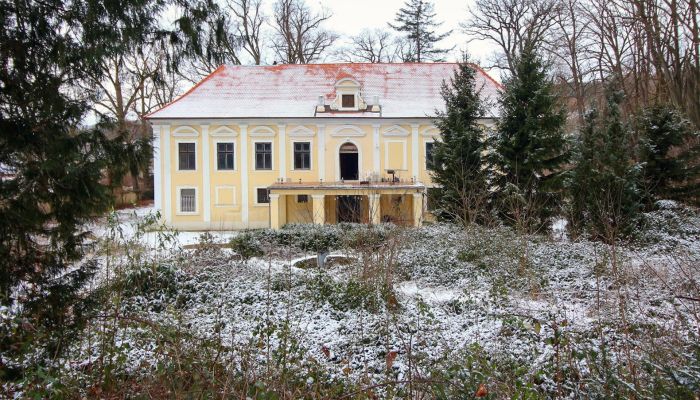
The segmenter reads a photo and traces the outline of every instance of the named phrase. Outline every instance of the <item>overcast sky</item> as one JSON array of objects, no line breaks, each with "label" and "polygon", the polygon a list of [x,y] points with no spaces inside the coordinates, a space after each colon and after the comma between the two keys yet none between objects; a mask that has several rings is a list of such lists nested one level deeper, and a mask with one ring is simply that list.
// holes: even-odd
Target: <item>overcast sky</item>
[{"label": "overcast sky", "polygon": [[[383,28],[390,29],[387,24],[394,21],[396,13],[404,4],[406,0],[307,0],[311,6],[324,7],[330,10],[333,14],[326,27],[346,36],[352,36],[367,28]],[[459,25],[467,19],[467,10],[471,0],[435,0],[434,2],[437,22],[444,22],[437,33],[442,33],[453,29],[453,34],[440,43],[442,47],[448,47],[456,46],[448,61],[455,61],[460,57],[461,51],[467,49],[474,59],[486,61],[491,52],[488,44],[473,41],[467,44],[468,38],[461,30]]]}]

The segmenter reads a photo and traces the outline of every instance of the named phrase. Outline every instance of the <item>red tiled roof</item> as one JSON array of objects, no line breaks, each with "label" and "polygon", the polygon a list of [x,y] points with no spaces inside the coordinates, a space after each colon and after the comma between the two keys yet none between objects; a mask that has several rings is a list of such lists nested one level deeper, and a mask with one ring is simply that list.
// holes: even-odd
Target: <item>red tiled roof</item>
[{"label": "red tiled roof", "polygon": [[[374,96],[378,96],[381,107],[381,116],[389,118],[412,117],[417,118],[433,116],[436,110],[445,107],[439,92],[442,82],[450,79],[457,64],[453,63],[408,63],[378,64],[348,63],[344,64],[290,64],[271,66],[221,66],[179,98],[147,117],[153,119],[190,118],[278,118],[313,117],[319,96],[332,100],[335,89],[334,85],[340,78],[352,78],[360,83],[362,95],[366,102],[371,102]],[[489,102],[495,101],[500,85],[477,66],[477,85],[481,90],[482,98]],[[496,116],[496,109],[489,105],[486,117]],[[377,117],[377,113],[366,113],[368,117]],[[348,116],[337,112],[336,117]],[[324,117],[333,116],[318,114]]]}]

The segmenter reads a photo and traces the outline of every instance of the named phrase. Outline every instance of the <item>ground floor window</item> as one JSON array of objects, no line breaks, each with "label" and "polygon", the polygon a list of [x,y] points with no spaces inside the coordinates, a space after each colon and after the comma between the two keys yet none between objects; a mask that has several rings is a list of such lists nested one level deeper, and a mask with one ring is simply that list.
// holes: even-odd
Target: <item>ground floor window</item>
[{"label": "ground floor window", "polygon": [[196,212],[196,190],[193,188],[184,188],[180,190],[180,212],[187,213],[192,213]]},{"label": "ground floor window", "polygon": [[257,200],[256,202],[260,204],[265,204],[270,202],[269,197],[268,189],[264,188],[257,188]]},{"label": "ground floor window", "polygon": [[308,195],[298,195],[297,198],[297,203],[308,203]]}]

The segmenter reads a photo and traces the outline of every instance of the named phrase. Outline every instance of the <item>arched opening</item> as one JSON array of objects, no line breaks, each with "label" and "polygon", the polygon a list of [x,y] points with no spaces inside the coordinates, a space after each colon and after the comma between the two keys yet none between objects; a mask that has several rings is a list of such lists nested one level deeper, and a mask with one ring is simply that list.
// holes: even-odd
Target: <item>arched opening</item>
[{"label": "arched opening", "polygon": [[339,148],[340,176],[341,180],[345,180],[354,181],[359,179],[359,165],[358,149],[356,145],[352,143],[346,142]]}]

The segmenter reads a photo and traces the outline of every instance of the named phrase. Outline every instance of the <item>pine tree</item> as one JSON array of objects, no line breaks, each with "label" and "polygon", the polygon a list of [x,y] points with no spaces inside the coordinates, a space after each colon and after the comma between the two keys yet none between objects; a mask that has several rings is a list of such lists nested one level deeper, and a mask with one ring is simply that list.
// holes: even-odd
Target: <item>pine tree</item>
[{"label": "pine tree", "polygon": [[567,186],[571,201],[570,207],[569,228],[576,235],[586,233],[593,238],[611,243],[621,237],[631,235],[638,222],[640,206],[639,169],[633,158],[630,129],[623,124],[620,115],[621,92],[608,88],[606,114],[601,122],[598,112],[594,110],[587,113],[583,130],[576,148],[575,166],[570,172]]},{"label": "pine tree", "polygon": [[545,65],[532,46],[526,46],[514,63],[514,75],[505,81],[505,88],[500,99],[501,116],[497,126],[497,134],[494,140],[492,158],[496,197],[495,206],[505,221],[529,232],[533,232],[548,228],[552,216],[558,212],[562,185],[561,170],[569,157],[568,146],[564,135],[565,111],[554,94],[552,84],[548,78]]},{"label": "pine tree", "polygon": [[645,201],[649,207],[656,199],[671,199],[691,203],[696,205],[700,204],[700,132],[694,131],[691,122],[682,116],[678,110],[668,105],[653,105],[643,110],[637,121],[637,133],[640,140],[640,160],[643,164],[643,187],[645,194]]},{"label": "pine tree", "polygon": [[443,212],[438,215],[448,219],[457,220],[466,224],[484,221],[487,215],[486,206],[488,196],[487,175],[483,155],[486,148],[484,134],[478,122],[483,115],[483,108],[475,80],[476,72],[465,57],[464,61],[458,66],[450,83],[444,82],[441,91],[446,107],[444,112],[438,112],[435,123],[441,133],[440,139],[434,143],[432,165],[432,176],[435,183],[439,185],[437,200],[439,209]]},{"label": "pine tree", "polygon": [[214,3],[199,2],[192,6],[185,2],[177,2],[183,14],[173,32],[164,32],[157,16],[170,6],[166,0],[126,0],[115,4],[98,0],[44,1],[2,1],[0,44],[0,147],[0,170],[4,175],[0,181],[0,305],[19,313],[17,317],[33,328],[11,334],[0,329],[0,348],[21,350],[22,335],[55,334],[78,323],[79,298],[77,294],[95,269],[95,262],[83,259],[88,233],[86,223],[105,212],[112,203],[111,189],[102,184],[103,173],[112,166],[109,162],[126,162],[117,156],[125,151],[121,142],[108,141],[103,133],[113,128],[110,122],[102,122],[94,129],[81,129],[81,124],[91,109],[97,94],[79,84],[99,74],[104,61],[143,43],[161,41],[172,47],[167,55],[173,66],[178,58],[200,48],[197,27],[216,10]]},{"label": "pine tree", "polygon": [[407,38],[413,44],[414,62],[437,61],[441,60],[441,56],[452,50],[435,48],[436,43],[444,39],[450,35],[453,31],[449,31],[442,34],[436,34],[435,29],[443,24],[435,22],[435,17],[434,6],[431,2],[423,0],[408,0],[405,4],[398,12],[395,19],[396,24],[390,24],[388,25],[397,31],[407,33]]}]

